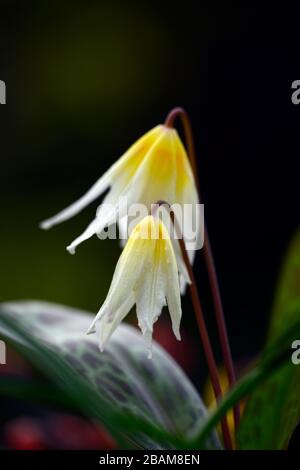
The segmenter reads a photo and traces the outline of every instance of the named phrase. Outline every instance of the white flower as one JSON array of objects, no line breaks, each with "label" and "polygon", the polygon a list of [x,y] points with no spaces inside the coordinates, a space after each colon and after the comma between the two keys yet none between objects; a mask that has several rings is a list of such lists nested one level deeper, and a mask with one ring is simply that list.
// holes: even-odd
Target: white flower
[{"label": "white flower", "polygon": [[[162,125],[158,125],[143,136],[135,143],[128,150],[92,187],[83,197],[55,216],[43,222],[40,227],[47,229],[74,216],[110,187],[110,190],[99,207],[95,218],[81,235],[72,242],[67,248],[70,253],[74,253],[77,246],[82,242],[95,234],[100,234],[103,229],[116,221],[121,210],[120,200],[126,198],[128,206],[135,203],[143,204],[149,210],[152,203],[158,200],[165,200],[171,205],[177,203],[181,208],[185,204],[191,204],[194,208],[198,201],[198,196],[191,167],[184,147],[175,129]],[[183,221],[178,220],[185,239],[190,237],[192,221],[190,217],[185,217]],[[120,232],[123,232],[125,219],[121,219],[119,223]],[[190,244],[189,252],[190,260],[193,261],[193,245]],[[197,226],[197,232],[201,227]]]},{"label": "white flower", "polygon": [[[101,352],[113,332],[135,304],[139,326],[145,338],[148,349],[151,358],[151,348],[153,325],[157,320],[164,306],[168,306],[172,324],[172,328],[176,338],[180,340],[179,330],[181,317],[181,305],[178,272],[178,266],[169,233],[160,219],[151,215],[146,217],[135,226],[118,261],[107,297],[87,333],[99,333],[99,345]],[[189,283],[188,274],[183,264],[181,264],[182,274]]]}]

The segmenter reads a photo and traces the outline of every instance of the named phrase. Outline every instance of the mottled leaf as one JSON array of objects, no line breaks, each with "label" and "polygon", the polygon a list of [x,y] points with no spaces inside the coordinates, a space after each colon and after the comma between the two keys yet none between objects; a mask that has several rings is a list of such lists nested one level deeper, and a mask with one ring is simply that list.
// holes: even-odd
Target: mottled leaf
[{"label": "mottled leaf", "polygon": [[[117,410],[140,418],[175,436],[180,436],[186,440],[193,438],[199,430],[202,421],[206,414],[206,410],[198,394],[183,372],[164,350],[155,343],[153,349],[153,359],[149,361],[143,339],[139,331],[133,327],[122,324],[113,335],[105,351],[100,353],[95,335],[85,335],[92,318],[88,313],[58,305],[41,302],[16,302],[1,304],[0,309],[0,335],[10,339],[15,346],[19,345],[23,352],[45,376],[56,383],[72,399],[80,400],[78,377],[87,388],[83,389],[85,396],[81,398],[84,410],[89,404],[91,413],[111,424],[113,410]],[[128,432],[130,439],[134,439],[137,445],[148,448],[168,448],[173,446],[167,441],[159,442],[147,437],[145,432],[132,434]],[[206,444],[210,448],[220,448],[220,443],[214,433]]]}]

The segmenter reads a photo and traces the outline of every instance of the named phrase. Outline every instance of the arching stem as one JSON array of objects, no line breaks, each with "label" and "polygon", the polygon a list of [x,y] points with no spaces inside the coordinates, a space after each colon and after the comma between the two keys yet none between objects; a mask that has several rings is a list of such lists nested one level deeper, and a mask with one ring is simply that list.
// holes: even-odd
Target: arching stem
[{"label": "arching stem", "polygon": [[[204,240],[203,253],[209,281],[213,302],[216,320],[223,359],[230,387],[232,387],[236,381],[235,373],[230,346],[226,325],[218,280],[215,267],[214,259],[211,246],[207,228],[205,223],[204,232]],[[198,173],[196,153],[190,120],[187,112],[182,107],[177,107],[169,112],[164,124],[168,127],[174,127],[174,121],[178,116],[181,120],[183,127],[188,154],[193,171],[198,191],[200,203],[202,201],[200,187],[200,182]],[[237,428],[239,423],[240,417],[239,405],[237,404],[234,408],[234,416],[235,428]]]}]

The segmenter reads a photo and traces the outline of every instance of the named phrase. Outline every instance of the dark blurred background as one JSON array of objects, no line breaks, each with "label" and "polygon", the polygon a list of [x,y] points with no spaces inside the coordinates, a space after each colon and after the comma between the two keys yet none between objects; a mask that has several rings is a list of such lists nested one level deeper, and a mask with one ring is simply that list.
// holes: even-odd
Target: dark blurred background
[{"label": "dark blurred background", "polygon": [[[95,213],[97,202],[72,220],[45,233],[38,228],[38,222],[55,213],[76,199],[141,135],[164,119],[170,108],[180,104],[189,111],[194,129],[206,215],[215,255],[233,353],[236,360],[243,361],[255,356],[263,343],[281,262],[291,237],[299,224],[298,169],[299,150],[298,135],[300,108],[291,103],[291,82],[300,78],[298,13],[292,3],[279,7],[273,2],[190,2],[53,0],[46,2],[0,1],[0,77],[7,85],[7,104],[0,107],[1,163],[0,300],[36,298],[63,303],[96,312],[105,297],[120,250],[117,241],[99,241],[95,237],[81,246],[74,258],[65,251],[66,245],[82,232]],[[187,364],[185,368],[197,385],[206,375],[189,299],[185,297],[183,326],[186,336],[197,344],[188,354],[181,350]],[[196,273],[210,327],[214,327],[206,277],[198,253]],[[165,327],[166,315],[157,324],[157,335],[178,355]]]}]

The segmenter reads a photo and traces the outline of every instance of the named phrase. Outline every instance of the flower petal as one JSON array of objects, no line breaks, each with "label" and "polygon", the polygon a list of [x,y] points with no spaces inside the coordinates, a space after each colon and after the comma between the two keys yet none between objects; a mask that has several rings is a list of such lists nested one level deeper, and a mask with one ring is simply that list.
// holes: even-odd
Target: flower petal
[{"label": "flower petal", "polygon": [[136,284],[135,290],[137,314],[139,326],[143,334],[147,331],[152,333],[153,325],[157,320],[161,313],[162,309],[166,304],[165,292],[166,288],[165,281],[165,276],[162,267],[161,261],[163,245],[161,240],[151,240],[152,246],[152,253],[149,248],[148,258],[144,263],[144,268],[140,278]]},{"label": "flower petal", "polygon": [[166,240],[166,254],[167,260],[165,264],[166,285],[166,293],[167,303],[172,323],[172,327],[174,334],[179,341],[180,339],[180,332],[179,332],[181,317],[182,315],[181,302],[179,285],[178,270],[176,260],[172,245],[170,240]]},{"label": "flower petal", "polygon": [[[178,237],[182,237],[182,228],[180,223],[181,219],[181,215],[182,211],[177,211],[178,204],[172,205],[172,209],[175,213],[176,220],[179,227],[174,227],[172,220],[170,216],[170,209],[162,204],[157,211],[157,217],[159,217],[163,224],[164,228],[168,231],[171,241],[175,255],[177,265],[178,269],[181,289],[181,293],[184,294],[185,293],[186,285],[191,283],[187,268],[182,256],[181,249]],[[190,261],[195,254],[196,253],[192,251],[188,253]]]},{"label": "flower petal", "polygon": [[128,238],[128,217],[127,215],[119,219],[118,223],[119,231],[119,235],[121,248],[125,248],[124,247]]},{"label": "flower petal", "polygon": [[105,217],[101,217],[97,216],[88,226],[84,232],[78,237],[67,247],[67,251],[71,254],[75,254],[76,249],[79,244],[88,239],[92,237],[93,235],[102,231],[104,227],[109,225],[114,222],[115,222],[116,218],[116,209],[112,208],[110,214],[108,211]]},{"label": "flower petal", "polygon": [[161,134],[163,130],[163,125],[158,125],[149,131],[134,143],[123,155],[116,163],[112,165],[96,183],[78,200],[54,216],[40,223],[40,227],[43,229],[48,229],[53,226],[69,219],[78,213],[102,194],[110,185],[115,184],[116,180],[121,180],[121,186],[125,186],[129,183],[149,149]]},{"label": "flower petal", "polygon": [[56,215],[42,222],[40,225],[41,228],[46,230],[57,224],[58,224],[71,218],[78,213],[97,198],[108,188],[111,182],[111,173],[109,169],[81,198],[60,212]]},{"label": "flower petal", "polygon": [[152,359],[152,330],[145,330],[145,332],[143,334],[145,341],[148,352],[148,359]]},{"label": "flower petal", "polygon": [[135,286],[138,278],[140,277],[144,267],[145,255],[147,255],[146,244],[147,240],[140,240],[133,237],[128,240],[128,241],[119,259],[115,270],[110,288],[106,298],[102,306],[91,325],[88,331],[88,334],[94,332],[95,324],[104,316],[109,312],[116,312],[126,301],[130,292],[133,292]]},{"label": "flower petal", "polygon": [[175,155],[173,151],[172,140],[172,136],[173,130],[162,126],[164,130],[159,137],[154,143],[141,163],[139,168],[133,178],[129,193],[130,202],[138,202],[142,203],[148,208],[159,199],[164,200],[171,204],[175,202],[176,182],[173,169],[175,164]]},{"label": "flower petal", "polygon": [[100,319],[97,325],[97,331],[99,331],[99,347],[101,351],[103,351],[109,339],[117,327],[129,312],[132,308],[135,302],[133,293],[130,293],[124,303],[114,312],[110,314],[103,315]]}]

